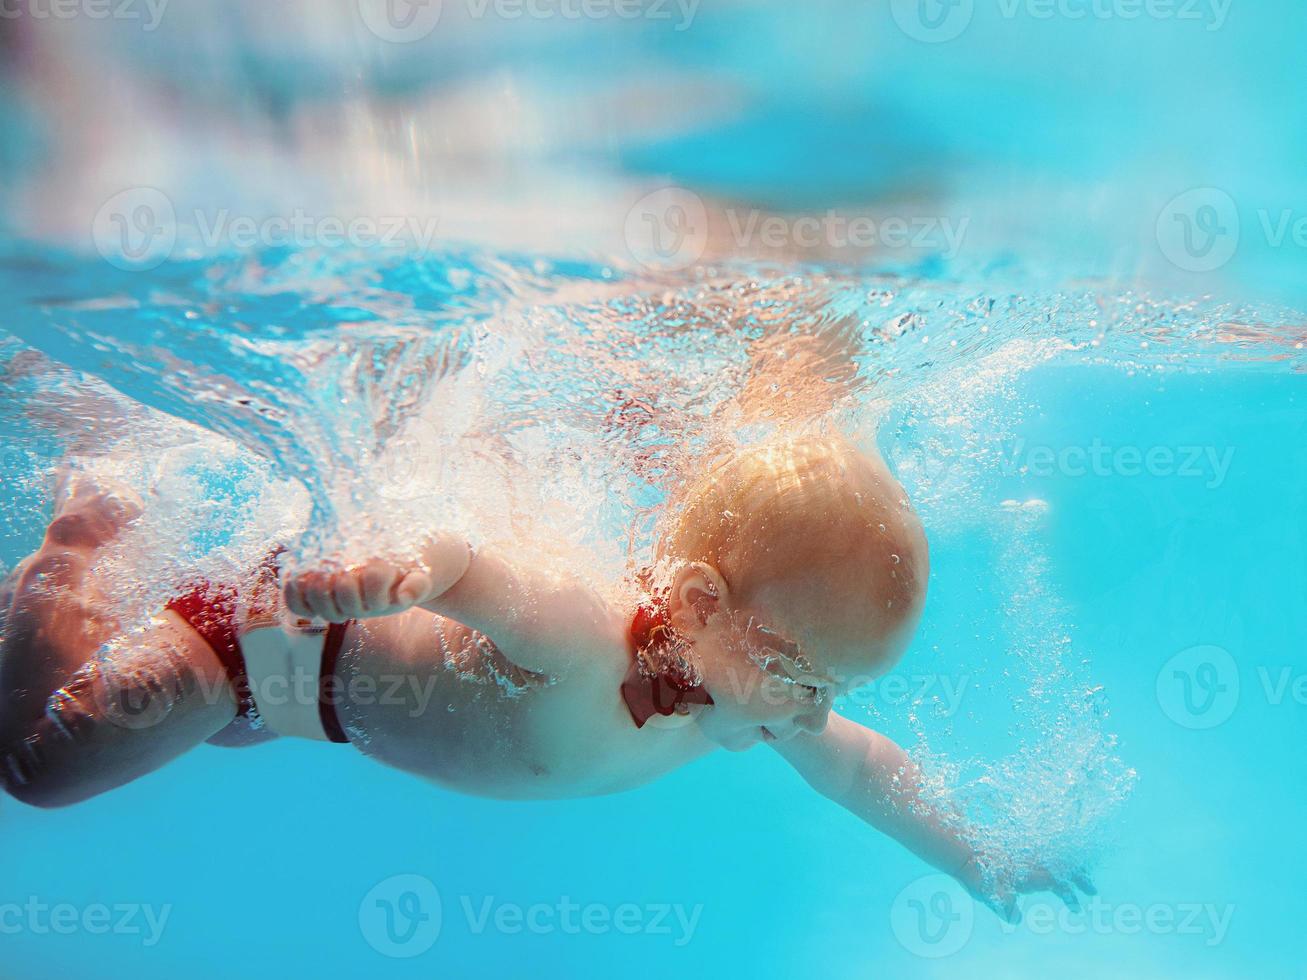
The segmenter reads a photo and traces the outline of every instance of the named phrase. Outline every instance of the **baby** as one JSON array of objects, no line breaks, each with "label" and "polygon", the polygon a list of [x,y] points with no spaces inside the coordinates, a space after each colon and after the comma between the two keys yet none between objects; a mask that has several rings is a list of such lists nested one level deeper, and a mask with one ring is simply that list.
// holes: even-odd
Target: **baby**
[{"label": "baby", "polygon": [[835,698],[895,667],[921,616],[928,573],[927,541],[903,491],[882,462],[835,438],[802,438],[740,452],[710,470],[666,510],[654,567],[642,574],[639,607],[621,609],[574,581],[556,578],[446,532],[431,537],[413,568],[378,559],[350,569],[312,569],[285,581],[281,604],[274,561],[267,562],[248,601],[210,585],[172,602],[128,650],[96,659],[116,628],[86,575],[98,550],[140,512],[130,496],[75,482],[64,491],[42,548],[20,568],[0,650],[0,778],[11,795],[37,807],[73,804],[149,773],[202,742],[245,744],[278,734],[349,743],[369,756],[457,791],[506,799],[577,798],[640,786],[719,748],[740,752],[761,743],[780,754],[815,791],[892,836],[1009,919],[1016,914],[1016,893],[1050,889],[1075,907],[1075,886],[1092,891],[1081,875],[1062,880],[1041,869],[1015,877],[972,848],[959,826],[921,798],[916,767],[897,744],[830,710]]}]

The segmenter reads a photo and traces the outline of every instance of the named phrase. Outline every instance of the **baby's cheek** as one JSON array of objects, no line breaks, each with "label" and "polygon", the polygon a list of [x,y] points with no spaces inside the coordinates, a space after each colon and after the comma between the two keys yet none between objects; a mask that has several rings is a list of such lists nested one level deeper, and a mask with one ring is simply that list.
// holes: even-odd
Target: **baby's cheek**
[{"label": "baby's cheek", "polygon": [[770,717],[780,717],[793,711],[794,703],[791,686],[773,677],[766,677],[759,686],[755,705]]}]

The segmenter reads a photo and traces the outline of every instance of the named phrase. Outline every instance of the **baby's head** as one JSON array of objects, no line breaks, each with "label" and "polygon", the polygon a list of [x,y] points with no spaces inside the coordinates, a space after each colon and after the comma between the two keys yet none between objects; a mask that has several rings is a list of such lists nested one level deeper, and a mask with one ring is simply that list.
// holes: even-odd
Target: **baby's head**
[{"label": "baby's head", "polygon": [[667,603],[670,622],[693,646],[715,705],[700,717],[707,736],[728,749],[741,750],[760,740],[787,739],[800,731],[821,732],[834,697],[890,670],[900,658],[916,626],[924,601],[928,571],[927,544],[902,488],[877,456],[867,456],[840,438],[805,438],[748,449],[714,468],[683,497],[660,541],[659,554],[676,568]]}]

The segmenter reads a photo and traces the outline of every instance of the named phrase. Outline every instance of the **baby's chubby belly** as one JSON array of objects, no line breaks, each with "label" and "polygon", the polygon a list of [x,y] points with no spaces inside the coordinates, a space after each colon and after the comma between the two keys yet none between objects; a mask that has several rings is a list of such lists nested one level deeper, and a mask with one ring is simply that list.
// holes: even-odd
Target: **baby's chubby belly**
[{"label": "baby's chubby belly", "polygon": [[366,755],[459,792],[505,799],[541,799],[595,795],[621,791],[646,783],[708,751],[710,747],[694,727],[673,732],[636,729],[619,695],[625,666],[615,654],[612,663],[582,664],[562,678],[551,679],[518,670],[501,658],[489,642],[461,625],[421,611],[370,623],[351,644],[342,679],[355,688],[343,716],[352,740]]}]

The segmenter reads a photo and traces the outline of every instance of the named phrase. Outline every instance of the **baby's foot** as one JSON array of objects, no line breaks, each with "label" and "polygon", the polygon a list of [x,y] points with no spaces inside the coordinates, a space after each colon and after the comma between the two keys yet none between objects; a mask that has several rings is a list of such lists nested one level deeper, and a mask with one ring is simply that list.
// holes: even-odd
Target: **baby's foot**
[{"label": "baby's foot", "polygon": [[138,517],[143,508],[140,498],[127,487],[105,480],[96,481],[86,475],[65,470],[60,476],[55,499],[55,516],[46,532],[45,547],[53,546],[60,549],[73,549],[85,552],[97,550],[116,537],[123,527]]},{"label": "baby's foot", "polygon": [[87,578],[97,549],[111,541],[142,509],[129,491],[114,487],[99,487],[84,479],[71,483],[65,480],[56,503],[56,516],[48,528],[42,547],[18,566],[16,579],[5,584],[12,591],[0,648],[0,729],[33,721],[41,714],[45,694],[24,684],[9,684],[8,677],[28,675],[28,658],[41,658],[42,662],[74,665],[87,662],[117,627],[110,612]]},{"label": "baby's foot", "polygon": [[66,470],[60,477],[55,499],[55,513],[40,549],[17,566],[0,587],[0,601],[4,601],[6,613],[18,608],[34,589],[48,598],[52,592],[75,592],[80,589],[94,553],[115,538],[122,529],[139,515],[143,507],[139,499],[130,489],[109,483],[96,483],[83,475],[76,475]]}]

